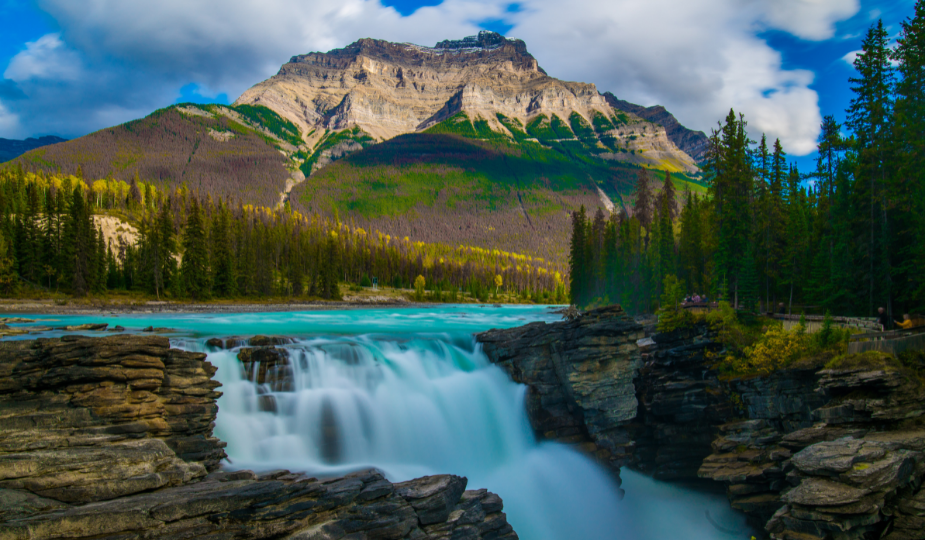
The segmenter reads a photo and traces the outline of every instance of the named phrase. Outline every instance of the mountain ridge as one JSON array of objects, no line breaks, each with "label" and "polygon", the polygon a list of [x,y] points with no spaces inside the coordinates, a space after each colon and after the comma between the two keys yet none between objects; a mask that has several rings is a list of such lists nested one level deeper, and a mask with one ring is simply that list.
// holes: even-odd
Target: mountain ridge
[{"label": "mountain ridge", "polygon": [[29,151],[34,149],[67,141],[67,139],[49,135],[36,138],[29,138],[22,140],[0,138],[0,163],[12,160],[21,155]]}]

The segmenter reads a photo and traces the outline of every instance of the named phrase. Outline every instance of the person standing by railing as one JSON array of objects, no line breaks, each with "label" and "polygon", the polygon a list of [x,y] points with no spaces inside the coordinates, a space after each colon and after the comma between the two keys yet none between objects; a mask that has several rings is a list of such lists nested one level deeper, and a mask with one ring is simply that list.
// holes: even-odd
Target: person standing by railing
[{"label": "person standing by railing", "polygon": [[908,313],[903,315],[903,321],[895,321],[897,326],[903,329],[908,329],[916,327],[921,325],[921,321],[914,319]]},{"label": "person standing by railing", "polygon": [[881,331],[885,332],[889,330],[892,322],[883,307],[878,307],[878,314],[877,323],[881,326]]}]

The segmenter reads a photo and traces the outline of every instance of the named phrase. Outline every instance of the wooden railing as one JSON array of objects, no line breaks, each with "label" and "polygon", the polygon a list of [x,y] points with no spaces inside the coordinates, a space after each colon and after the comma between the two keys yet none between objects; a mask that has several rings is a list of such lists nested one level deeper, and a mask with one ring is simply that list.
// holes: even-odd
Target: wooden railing
[{"label": "wooden railing", "polygon": [[[825,317],[817,315],[796,315],[774,314],[772,317],[783,322],[784,329],[790,330],[799,325],[801,319],[806,321],[806,333],[813,333],[819,331],[822,327]],[[876,332],[881,328],[875,318],[849,317],[840,317],[831,317],[832,325],[839,328],[846,328]]]},{"label": "wooden railing", "polygon": [[849,354],[871,351],[879,351],[896,355],[908,350],[925,349],[925,325],[914,328],[881,332],[874,332],[855,334],[850,337],[848,350]]}]

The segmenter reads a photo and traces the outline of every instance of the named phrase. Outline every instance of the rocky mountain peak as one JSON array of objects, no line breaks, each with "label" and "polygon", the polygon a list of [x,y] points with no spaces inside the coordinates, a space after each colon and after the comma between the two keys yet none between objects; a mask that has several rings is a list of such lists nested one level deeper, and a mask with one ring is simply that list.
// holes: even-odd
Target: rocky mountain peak
[{"label": "rocky mountain peak", "polygon": [[457,50],[476,49],[491,50],[503,46],[508,40],[500,34],[492,31],[481,31],[475,36],[468,36],[460,40],[445,40],[438,43],[433,49]]}]

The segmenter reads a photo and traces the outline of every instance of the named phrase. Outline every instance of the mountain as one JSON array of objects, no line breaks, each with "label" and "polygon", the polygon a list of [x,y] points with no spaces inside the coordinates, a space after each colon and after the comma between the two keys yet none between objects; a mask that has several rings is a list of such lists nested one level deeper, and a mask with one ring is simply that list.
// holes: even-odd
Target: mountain
[{"label": "mountain", "polygon": [[548,76],[521,40],[509,39],[492,32],[440,43],[433,47],[364,38],[341,49],[294,56],[274,76],[245,91],[231,106],[181,104],[157,111],[145,118],[104,130],[70,142],[29,152],[15,162],[27,168],[76,172],[78,165],[86,178],[113,177],[127,181],[136,176],[168,188],[183,184],[195,191],[270,207],[286,202],[298,211],[319,213],[395,236],[505,250],[564,261],[568,240],[569,213],[584,204],[592,214],[599,208],[613,213],[627,204],[640,168],[671,172],[680,187],[702,192],[696,160],[680,146],[697,153],[697,137],[666,113],[659,115],[600,93],[593,84],[562,81]]},{"label": "mountain", "polygon": [[27,168],[37,168],[52,171],[59,167],[66,174],[77,174],[78,168],[86,179],[98,179],[110,176],[127,182],[135,177],[168,188],[183,184],[203,194],[272,207],[280,203],[280,193],[304,178],[288,157],[302,144],[297,127],[264,107],[184,104],[156,111],[147,117],[93,133],[66,143],[37,149],[23,155],[15,162]]},{"label": "mountain", "polygon": [[[561,81],[547,75],[521,40],[507,39],[494,32],[482,31],[479,35],[456,41],[444,41],[433,47],[363,38],[344,48],[292,57],[276,75],[244,92],[235,103],[267,106],[300,127],[313,148],[332,133],[356,127],[368,138],[367,144],[358,140],[354,146],[368,146],[369,142],[387,140],[397,135],[423,131],[460,113],[484,120],[490,129],[514,137],[507,126],[497,118],[499,114],[524,126],[540,117],[557,118],[567,124],[575,113],[589,126],[599,118],[611,119],[615,111],[593,84]],[[697,170],[695,161],[670,141],[663,127],[653,123],[641,132],[626,121],[627,127],[614,127],[610,136],[625,143],[604,158],[677,171],[693,172]],[[302,170],[308,175],[319,168],[312,162],[312,170]],[[566,133],[561,138],[575,138],[574,133]],[[635,149],[648,153],[629,152]]]},{"label": "mountain", "polygon": [[708,138],[703,132],[691,130],[680,124],[674,116],[661,105],[645,107],[619,99],[610,92],[605,92],[603,96],[609,105],[616,109],[633,114],[641,118],[659,125],[665,128],[668,138],[680,149],[699,162],[703,160],[708,144]]},{"label": "mountain", "polygon": [[11,160],[23,154],[28,151],[41,147],[55,144],[63,142],[67,140],[56,136],[45,136],[37,138],[28,138],[24,140],[15,140],[0,138],[0,163]]}]

